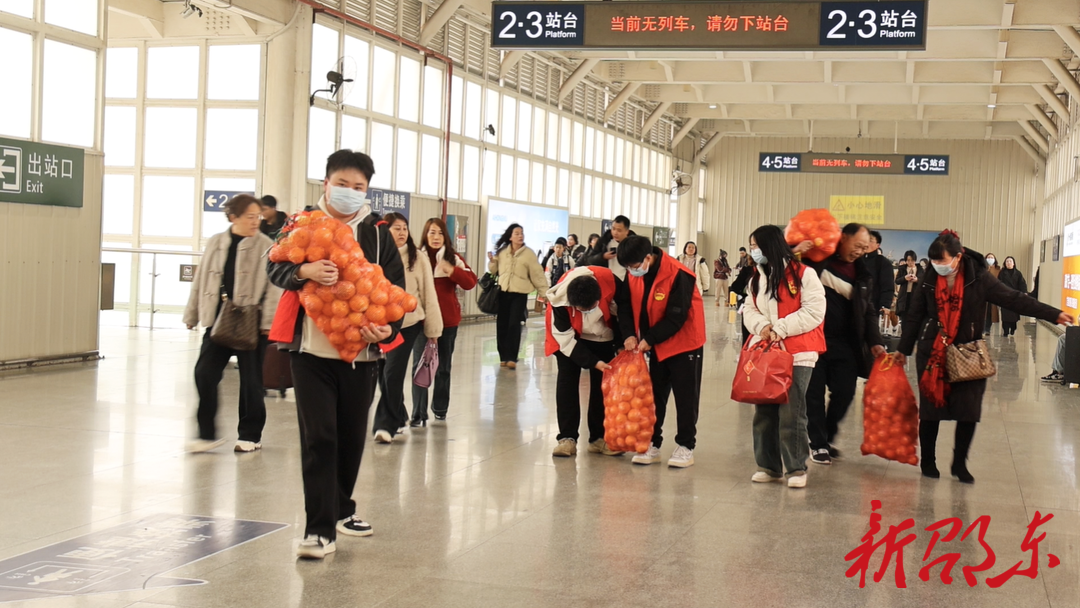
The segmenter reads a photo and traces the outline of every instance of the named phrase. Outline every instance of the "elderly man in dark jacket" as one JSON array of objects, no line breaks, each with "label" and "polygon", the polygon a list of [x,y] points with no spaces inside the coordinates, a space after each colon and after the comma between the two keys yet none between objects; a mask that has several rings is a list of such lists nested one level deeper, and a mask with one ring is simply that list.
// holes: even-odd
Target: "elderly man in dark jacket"
[{"label": "elderly man in dark jacket", "polygon": [[[818,272],[826,292],[826,316],[824,329],[827,347],[815,367],[806,395],[808,426],[812,461],[827,465],[841,454],[832,443],[838,431],[838,426],[854,399],[858,377],[868,378],[875,357],[885,352],[884,343],[879,331],[877,303],[875,299],[875,280],[866,265],[864,255],[869,245],[870,237],[868,229],[861,224],[851,223],[844,227],[836,253],[821,263],[806,262]],[[825,395],[827,388],[831,393],[827,409]]]},{"label": "elderly man in dark jacket", "polygon": [[603,234],[597,242],[593,249],[586,253],[577,265],[608,267],[620,280],[625,280],[626,270],[619,263],[616,257],[616,251],[619,244],[629,236],[636,236],[630,228],[630,220],[626,217],[619,214],[613,221],[610,229]]}]

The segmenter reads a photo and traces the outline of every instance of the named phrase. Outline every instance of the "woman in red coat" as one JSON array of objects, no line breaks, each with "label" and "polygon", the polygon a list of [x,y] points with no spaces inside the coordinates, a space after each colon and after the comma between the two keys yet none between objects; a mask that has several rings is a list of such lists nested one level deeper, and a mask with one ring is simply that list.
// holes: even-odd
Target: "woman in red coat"
[{"label": "woman in red coat", "polygon": [[[445,421],[449,406],[452,360],[458,326],[461,320],[461,310],[456,291],[457,286],[467,291],[473,289],[477,283],[476,275],[455,250],[452,238],[444,221],[439,218],[431,218],[425,224],[421,239],[421,255],[427,257],[433,267],[435,288],[443,321],[443,332],[438,341],[439,366],[434,381],[434,394],[431,407],[436,420]],[[413,405],[410,427],[426,427],[428,406],[428,389],[412,385]]]}]

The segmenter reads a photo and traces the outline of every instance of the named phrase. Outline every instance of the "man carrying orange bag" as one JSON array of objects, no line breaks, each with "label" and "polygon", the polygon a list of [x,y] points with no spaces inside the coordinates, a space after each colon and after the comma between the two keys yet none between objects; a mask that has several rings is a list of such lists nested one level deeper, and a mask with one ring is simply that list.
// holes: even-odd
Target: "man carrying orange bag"
[{"label": "man carrying orange bag", "polygon": [[706,341],[703,300],[696,288],[696,276],[678,261],[652,245],[649,239],[639,236],[630,236],[620,243],[617,253],[618,262],[628,270],[625,285],[618,293],[619,323],[626,349],[649,353],[651,378],[657,417],[651,446],[646,453],[636,455],[632,462],[645,465],[659,462],[662,431],[669,394],[674,393],[677,412],[678,432],[675,439],[678,446],[668,463],[670,467],[685,468],[693,465],[693,451],[696,445],[696,424],[699,410],[703,346]]}]

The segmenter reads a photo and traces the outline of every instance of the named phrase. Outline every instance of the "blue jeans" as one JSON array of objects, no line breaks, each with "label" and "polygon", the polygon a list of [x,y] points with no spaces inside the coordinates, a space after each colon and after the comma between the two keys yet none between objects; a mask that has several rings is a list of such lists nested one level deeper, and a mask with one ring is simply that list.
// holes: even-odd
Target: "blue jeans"
[{"label": "blue jeans", "polygon": [[809,456],[809,449],[807,432],[806,393],[813,371],[811,367],[795,366],[793,370],[793,382],[789,394],[789,403],[780,405],[756,405],[753,423],[753,433],[755,457],[758,469],[776,477],[781,477],[785,468],[789,475],[806,472],[807,466],[806,461]]},{"label": "blue jeans", "polygon": [[1065,346],[1066,342],[1065,333],[1062,333],[1058,339],[1052,366],[1052,370],[1059,373],[1064,373]]}]

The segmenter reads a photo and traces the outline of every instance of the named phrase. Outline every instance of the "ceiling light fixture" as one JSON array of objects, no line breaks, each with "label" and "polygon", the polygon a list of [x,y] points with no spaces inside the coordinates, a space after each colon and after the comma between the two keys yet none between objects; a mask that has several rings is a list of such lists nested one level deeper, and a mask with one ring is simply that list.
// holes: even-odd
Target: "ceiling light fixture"
[{"label": "ceiling light fixture", "polygon": [[709,107],[711,109],[715,109],[717,108],[717,104],[710,104]]},{"label": "ceiling light fixture", "polygon": [[996,108],[996,104],[988,104],[987,107],[988,108],[992,109]]}]

